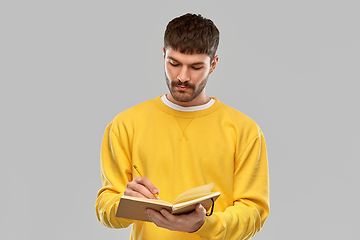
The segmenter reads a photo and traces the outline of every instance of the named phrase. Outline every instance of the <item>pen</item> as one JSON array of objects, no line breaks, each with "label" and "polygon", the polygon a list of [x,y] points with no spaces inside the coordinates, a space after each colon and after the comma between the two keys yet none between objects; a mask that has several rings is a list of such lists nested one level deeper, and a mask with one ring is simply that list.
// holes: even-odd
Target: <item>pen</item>
[{"label": "pen", "polygon": [[[138,173],[141,177],[144,177],[141,173],[139,169],[138,169],[136,165],[133,165],[133,166]],[[158,198],[159,198],[158,194],[155,193],[154,195]]]}]

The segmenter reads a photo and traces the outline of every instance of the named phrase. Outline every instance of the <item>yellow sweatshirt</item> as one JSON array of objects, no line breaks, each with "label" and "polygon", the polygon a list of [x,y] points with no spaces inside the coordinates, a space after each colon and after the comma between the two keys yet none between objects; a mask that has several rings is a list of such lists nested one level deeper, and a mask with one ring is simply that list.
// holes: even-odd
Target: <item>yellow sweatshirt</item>
[{"label": "yellow sweatshirt", "polygon": [[[117,115],[105,130],[101,151],[101,175],[103,186],[99,191],[96,203],[96,210],[99,221],[104,225],[111,228],[125,228],[132,224],[132,231],[130,239],[160,240],[165,239],[177,240],[206,239],[248,239],[261,229],[269,213],[269,193],[267,153],[263,134],[255,122],[247,116],[215,99],[215,103],[209,108],[193,112],[184,112],[175,110],[165,105],[159,97],[139,104]],[[120,200],[128,182],[138,176],[131,165],[137,165],[144,175],[151,180],[154,185],[160,188],[160,198],[171,203],[181,193],[191,188],[211,183],[215,183],[213,190],[222,192],[215,203],[213,216],[207,216],[202,227],[195,233],[176,232],[161,228],[152,223],[119,218],[114,217]]]}]

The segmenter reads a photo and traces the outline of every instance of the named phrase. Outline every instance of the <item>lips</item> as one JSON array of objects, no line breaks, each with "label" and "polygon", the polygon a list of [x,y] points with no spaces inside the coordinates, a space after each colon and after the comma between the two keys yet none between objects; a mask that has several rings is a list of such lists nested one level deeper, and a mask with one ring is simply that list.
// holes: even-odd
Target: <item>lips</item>
[{"label": "lips", "polygon": [[191,88],[183,86],[177,85],[179,86],[176,86],[177,89],[181,91],[186,91],[186,90]]}]

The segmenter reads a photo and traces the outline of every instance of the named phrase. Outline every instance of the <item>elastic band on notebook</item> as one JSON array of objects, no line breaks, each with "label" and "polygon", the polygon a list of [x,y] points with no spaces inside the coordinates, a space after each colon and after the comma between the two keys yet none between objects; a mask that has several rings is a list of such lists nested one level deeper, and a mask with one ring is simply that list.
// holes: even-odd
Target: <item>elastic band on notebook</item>
[{"label": "elastic band on notebook", "polygon": [[211,209],[210,214],[207,214],[206,212],[206,216],[211,216],[213,214],[214,206],[214,202],[213,198],[211,198],[212,202],[212,206]]}]

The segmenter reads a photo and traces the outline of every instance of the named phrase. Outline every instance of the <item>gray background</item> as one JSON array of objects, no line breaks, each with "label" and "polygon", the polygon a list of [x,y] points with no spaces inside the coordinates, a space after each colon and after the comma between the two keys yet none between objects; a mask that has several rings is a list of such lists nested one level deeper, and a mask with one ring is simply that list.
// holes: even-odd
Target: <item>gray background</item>
[{"label": "gray background", "polygon": [[271,213],[263,229],[254,239],[354,239],[357,234],[359,210],[359,110],[360,22],[358,1],[307,0],[241,1],[147,1],[64,1],[1,1],[0,8],[1,148],[1,190],[0,239],[128,239],[130,229],[114,230],[103,227],[96,219],[94,207],[97,192],[100,187],[99,151],[104,129],[116,114],[138,103],[166,93],[161,50],[165,25],[173,18],[188,12],[199,13],[213,20],[220,30],[219,62],[215,71],[210,77],[207,89],[208,94],[252,117],[260,126],[265,134],[269,155],[271,190]]}]

